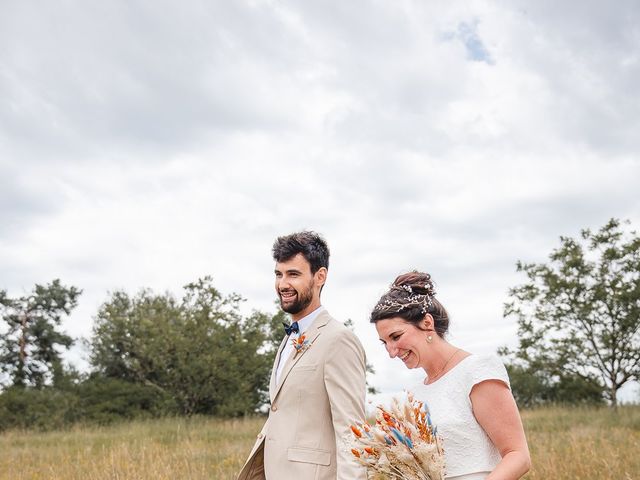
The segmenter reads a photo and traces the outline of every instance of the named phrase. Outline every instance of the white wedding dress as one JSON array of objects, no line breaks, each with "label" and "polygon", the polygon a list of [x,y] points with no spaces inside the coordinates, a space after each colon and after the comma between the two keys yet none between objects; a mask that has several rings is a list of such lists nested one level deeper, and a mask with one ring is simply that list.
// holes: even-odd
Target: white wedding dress
[{"label": "white wedding dress", "polygon": [[492,355],[469,355],[433,383],[428,385],[420,384],[412,388],[415,398],[426,403],[431,413],[432,420],[438,429],[438,433],[442,438],[445,451],[447,480],[480,480],[485,478],[500,461],[501,457],[496,447],[474,417],[469,395],[473,386],[485,380],[498,380],[503,382],[510,388],[509,379],[505,368],[499,357]]}]

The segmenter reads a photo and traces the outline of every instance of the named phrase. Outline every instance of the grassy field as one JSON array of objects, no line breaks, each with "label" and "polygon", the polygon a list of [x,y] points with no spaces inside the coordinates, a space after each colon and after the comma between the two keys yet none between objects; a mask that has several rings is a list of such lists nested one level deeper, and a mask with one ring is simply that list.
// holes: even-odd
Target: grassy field
[{"label": "grassy field", "polygon": [[[169,479],[233,479],[241,466],[262,424],[263,419],[225,420],[195,418],[191,419],[171,419],[131,423],[108,427],[77,428],[62,432],[45,433],[12,431],[0,434],[0,480],[53,479],[135,479],[146,480]],[[530,480],[573,480],[578,479],[619,480],[640,479],[640,407],[623,407],[616,414],[605,409],[581,409],[549,408],[524,412],[523,416],[533,459],[534,467],[526,478]]]},{"label": "grassy field", "polygon": [[549,408],[522,412],[533,463],[533,468],[525,478],[532,480],[552,479],[557,480],[583,479],[620,480],[640,479],[640,406],[618,408],[617,414],[608,409],[566,408]]}]

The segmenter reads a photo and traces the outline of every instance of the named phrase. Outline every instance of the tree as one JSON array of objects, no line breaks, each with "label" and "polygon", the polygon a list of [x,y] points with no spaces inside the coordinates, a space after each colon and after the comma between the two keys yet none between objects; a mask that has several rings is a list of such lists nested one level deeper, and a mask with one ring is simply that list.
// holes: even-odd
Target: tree
[{"label": "tree", "polygon": [[111,294],[111,298],[101,306],[95,319],[90,345],[90,362],[101,375],[108,378],[115,378],[132,382],[151,382],[154,377],[148,373],[154,369],[159,357],[171,355],[176,341],[172,336],[175,332],[175,324],[180,321],[181,311],[175,299],[169,295],[157,295],[146,289],[133,298],[123,291],[117,291]]},{"label": "tree", "polygon": [[582,231],[579,239],[560,237],[560,247],[552,251],[549,264],[517,262],[517,271],[527,275],[527,282],[511,289],[509,293],[511,300],[505,304],[504,315],[516,317],[518,324],[519,345],[513,353],[523,366],[544,368],[554,376],[570,376],[605,390],[604,395],[614,408],[617,404],[617,392],[626,382],[640,379],[640,240],[635,231],[625,231],[619,220],[613,219],[596,232],[586,229]]},{"label": "tree", "polygon": [[270,369],[275,351],[272,330],[280,326],[273,317],[258,311],[244,317],[240,312],[241,297],[234,294],[223,296],[212,284],[211,277],[206,277],[186,286],[182,300],[178,301],[168,294],[158,295],[145,289],[132,299],[125,292],[116,292],[102,306],[97,316],[91,341],[91,362],[97,373],[109,377],[153,386],[174,399],[181,413],[188,414],[202,413],[232,416],[252,413],[266,401]]},{"label": "tree", "polygon": [[64,286],[57,279],[45,286],[36,284],[32,292],[28,295],[17,298],[9,298],[4,290],[0,292],[0,315],[6,331],[0,340],[0,370],[9,376],[11,385],[19,387],[32,386],[40,388],[52,381],[54,383],[63,377],[64,371],[59,348],[69,348],[74,340],[59,329],[63,317],[70,314],[77,304],[81,290]]}]

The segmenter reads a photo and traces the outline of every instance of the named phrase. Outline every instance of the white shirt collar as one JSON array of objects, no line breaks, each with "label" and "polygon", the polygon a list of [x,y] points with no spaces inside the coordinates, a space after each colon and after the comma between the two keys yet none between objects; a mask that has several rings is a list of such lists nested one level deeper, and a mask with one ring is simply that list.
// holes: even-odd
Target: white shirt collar
[{"label": "white shirt collar", "polygon": [[297,321],[299,328],[299,335],[303,334],[305,330],[307,330],[320,313],[325,310],[323,306],[319,306],[319,307],[301,319]]}]

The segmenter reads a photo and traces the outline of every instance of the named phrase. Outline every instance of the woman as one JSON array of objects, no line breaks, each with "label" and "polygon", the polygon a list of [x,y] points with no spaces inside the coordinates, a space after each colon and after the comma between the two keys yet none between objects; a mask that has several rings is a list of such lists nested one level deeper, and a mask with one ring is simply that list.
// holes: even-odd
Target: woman
[{"label": "woman", "polygon": [[397,277],[387,293],[383,295],[371,313],[371,322],[375,324],[379,336],[391,358],[399,357],[407,368],[422,368],[427,376],[422,384],[412,389],[416,398],[426,403],[443,439],[446,459],[447,479],[464,480],[507,480],[520,478],[530,469],[530,458],[521,419],[510,389],[507,373],[501,361],[494,355],[473,355],[448,343],[445,339],[449,324],[448,313],[436,298],[433,283],[429,274],[414,271]]}]

